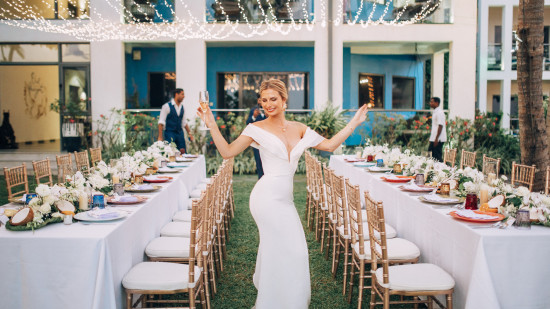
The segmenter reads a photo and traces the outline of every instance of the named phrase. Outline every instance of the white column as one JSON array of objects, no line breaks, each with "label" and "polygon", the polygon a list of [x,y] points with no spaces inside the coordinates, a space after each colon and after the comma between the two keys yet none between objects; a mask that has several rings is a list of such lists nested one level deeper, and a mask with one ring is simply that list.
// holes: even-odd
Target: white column
[{"label": "white column", "polygon": [[432,90],[431,97],[437,97],[443,99],[444,93],[444,52],[440,52],[432,54],[432,74],[431,78]]},{"label": "white column", "polygon": [[[449,87],[449,118],[459,117],[473,120],[475,115],[475,96],[476,58],[475,56],[476,52],[474,48],[476,39],[475,36],[469,36],[465,37],[459,37],[454,41],[450,43],[449,66],[449,79],[448,83]],[[464,91],[469,88],[471,91]]]},{"label": "white column", "polygon": [[[198,99],[199,101],[198,92],[206,90],[206,45],[204,40],[200,39],[188,39],[190,40],[180,41],[182,40],[176,42],[176,87],[183,88],[185,91],[184,107],[186,111],[194,111],[199,107]],[[193,112],[186,112],[186,117],[189,119],[194,119],[197,113]],[[214,92],[209,95],[212,97],[216,95]]]},{"label": "white column", "polygon": [[327,31],[320,31],[315,41],[314,48],[314,76],[315,74],[314,85],[315,92],[314,95],[314,102],[310,102],[310,109],[312,105],[317,111],[321,108],[330,100],[329,95],[329,65],[328,61],[329,49],[328,44],[329,44]]},{"label": "white column", "polygon": [[510,127],[510,120],[511,98],[511,81],[508,79],[506,79],[502,81],[501,86],[501,104],[503,113],[501,126],[505,129],[509,129]]},{"label": "white column", "polygon": [[124,50],[122,41],[106,41],[102,42],[93,42],[90,44],[91,54],[90,73],[91,79],[90,84],[91,88],[92,110],[92,118],[94,122],[100,118],[100,115],[109,115],[111,108],[121,109],[125,109],[125,71]]},{"label": "white column", "polygon": [[510,118],[511,96],[511,77],[515,72],[511,69],[512,58],[511,49],[512,51],[513,19],[513,4],[506,4],[503,8],[502,24],[503,42],[503,49],[502,60],[505,74],[501,86],[502,88],[501,93],[501,104],[503,113],[501,126],[506,129],[510,128]]},{"label": "white column", "polygon": [[488,33],[489,13],[488,15],[489,8],[488,4],[484,1],[480,1],[479,8],[479,15],[478,20],[479,28],[479,43],[478,66],[478,91],[477,98],[479,105],[479,109],[482,113],[487,111],[487,69],[488,47]]}]

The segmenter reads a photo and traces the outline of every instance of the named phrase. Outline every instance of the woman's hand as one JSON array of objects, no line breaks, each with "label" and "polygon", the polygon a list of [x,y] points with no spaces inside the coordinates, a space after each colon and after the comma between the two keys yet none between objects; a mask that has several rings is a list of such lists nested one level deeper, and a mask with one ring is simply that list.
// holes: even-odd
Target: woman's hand
[{"label": "woman's hand", "polygon": [[351,124],[355,127],[356,127],[366,120],[366,115],[368,111],[367,105],[365,104],[360,108],[359,108],[353,118],[351,119],[350,124]]},{"label": "woman's hand", "polygon": [[216,125],[215,119],[211,110],[209,106],[208,106],[206,112],[205,110],[204,112],[200,106],[197,110],[197,116],[198,116],[204,121],[206,126],[209,128]]}]

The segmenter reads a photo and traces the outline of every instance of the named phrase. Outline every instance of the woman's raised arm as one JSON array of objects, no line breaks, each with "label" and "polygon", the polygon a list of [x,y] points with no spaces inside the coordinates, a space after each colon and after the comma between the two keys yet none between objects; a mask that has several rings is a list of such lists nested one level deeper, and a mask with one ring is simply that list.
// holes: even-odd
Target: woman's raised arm
[{"label": "woman's raised arm", "polygon": [[229,145],[220,132],[214,117],[209,107],[206,112],[203,112],[200,106],[197,111],[198,116],[205,120],[206,125],[210,130],[211,135],[215,145],[221,155],[224,159],[228,159],[233,157],[237,155],[246,149],[252,143],[253,139],[245,135],[241,135]]},{"label": "woman's raised arm", "polygon": [[361,124],[362,122],[366,120],[366,115],[368,111],[367,105],[365,104],[359,109],[351,120],[346,126],[330,139],[326,139],[314,148],[325,151],[332,152],[337,148],[354,132],[355,128]]}]

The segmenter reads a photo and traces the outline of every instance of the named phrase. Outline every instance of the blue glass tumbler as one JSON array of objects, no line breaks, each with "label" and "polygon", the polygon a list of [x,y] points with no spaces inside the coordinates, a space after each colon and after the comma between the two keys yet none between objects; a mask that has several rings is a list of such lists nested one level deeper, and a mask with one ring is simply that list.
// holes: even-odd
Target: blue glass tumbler
[{"label": "blue glass tumbler", "polygon": [[105,207],[104,195],[102,194],[95,194],[97,195],[93,195],[92,204],[92,208],[98,207],[100,209],[104,209]]}]

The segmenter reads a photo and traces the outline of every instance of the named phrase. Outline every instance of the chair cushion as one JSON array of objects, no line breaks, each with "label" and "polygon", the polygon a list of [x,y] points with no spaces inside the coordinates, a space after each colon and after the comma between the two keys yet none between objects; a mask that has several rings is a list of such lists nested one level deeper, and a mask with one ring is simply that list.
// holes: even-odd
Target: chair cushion
[{"label": "chair cushion", "polygon": [[190,238],[182,237],[159,237],[154,239],[147,245],[145,249],[145,253],[150,257],[167,257],[188,258],[189,256]]},{"label": "chair cushion", "polygon": [[206,190],[207,186],[207,184],[205,183],[200,183],[194,187],[196,188],[194,189],[205,190]]},{"label": "chair cushion", "polygon": [[182,264],[163,262],[143,262],[134,266],[124,277],[122,281],[123,286],[127,289],[142,290],[161,290],[168,291],[191,288],[195,286],[201,275],[200,267],[194,266],[194,282],[189,283],[189,264]]},{"label": "chair cushion", "polygon": [[454,279],[446,272],[437,265],[424,263],[418,264],[397,265],[388,267],[389,273],[389,283],[387,286],[383,284],[383,268],[378,268],[376,271],[377,282],[384,287],[388,287],[393,290],[408,291],[438,291],[447,290],[453,288],[455,284]]},{"label": "chair cushion", "polygon": [[167,224],[161,229],[160,235],[163,237],[190,237],[191,223],[189,222],[171,222]]},{"label": "chair cushion", "polygon": [[172,220],[176,222],[191,222],[192,215],[192,211],[188,210],[183,210],[178,212],[173,216]]},{"label": "chair cushion", "polygon": [[[420,251],[418,247],[413,243],[405,239],[399,238],[394,238],[392,239],[387,239],[387,246],[388,256],[389,260],[406,260],[418,258],[420,255]],[[364,253],[362,256],[360,253],[359,243],[358,242],[353,245],[354,252],[358,255],[360,259],[369,260],[371,259],[370,241],[364,241]]]},{"label": "chair cushion", "polygon": [[200,198],[202,191],[203,190],[198,189],[194,189],[196,190],[191,191],[190,196],[190,198]]}]

